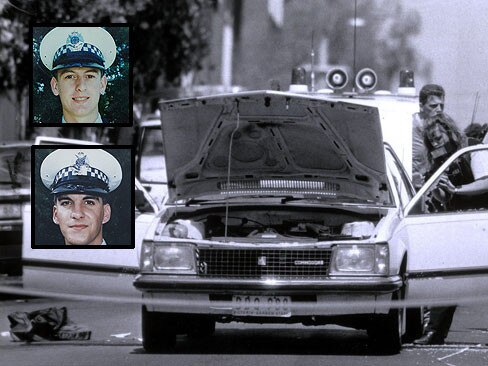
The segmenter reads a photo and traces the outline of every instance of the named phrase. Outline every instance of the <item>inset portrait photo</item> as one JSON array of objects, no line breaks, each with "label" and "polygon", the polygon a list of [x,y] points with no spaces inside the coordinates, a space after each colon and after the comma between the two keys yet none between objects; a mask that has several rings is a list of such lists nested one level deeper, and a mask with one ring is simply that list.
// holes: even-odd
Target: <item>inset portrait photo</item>
[{"label": "inset portrait photo", "polygon": [[58,26],[36,25],[31,27],[33,66],[31,96],[31,121],[33,126],[70,126],[83,125],[104,127],[105,126],[132,126],[132,79],[130,52],[130,27],[126,24],[112,24],[108,26],[100,26],[81,24],[65,24]]},{"label": "inset portrait photo", "polygon": [[102,249],[117,248],[134,248],[134,225],[135,221],[134,206],[134,168],[133,149],[129,146],[115,146],[108,148],[101,145],[70,145],[66,147],[44,145],[42,146],[32,146],[32,214],[32,248],[98,248]]}]

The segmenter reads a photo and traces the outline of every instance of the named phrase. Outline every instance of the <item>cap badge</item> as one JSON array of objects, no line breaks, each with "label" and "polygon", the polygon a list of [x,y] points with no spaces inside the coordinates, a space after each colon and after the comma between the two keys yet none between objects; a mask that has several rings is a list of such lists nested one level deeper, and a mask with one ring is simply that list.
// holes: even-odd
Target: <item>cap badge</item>
[{"label": "cap badge", "polygon": [[76,154],[75,155],[77,159],[73,167],[75,168],[74,172],[72,173],[75,175],[87,175],[87,173],[89,166],[88,164],[87,157],[83,152],[80,152]]},{"label": "cap badge", "polygon": [[79,32],[75,31],[68,35],[67,41],[66,43],[70,50],[75,51],[80,51],[82,48],[84,44],[84,40],[82,36]]}]

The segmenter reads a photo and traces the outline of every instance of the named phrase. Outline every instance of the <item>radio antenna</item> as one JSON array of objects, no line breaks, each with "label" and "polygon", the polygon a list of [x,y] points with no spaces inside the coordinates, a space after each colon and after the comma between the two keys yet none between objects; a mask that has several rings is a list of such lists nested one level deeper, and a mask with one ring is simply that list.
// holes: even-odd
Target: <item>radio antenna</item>
[{"label": "radio antenna", "polygon": [[[356,40],[357,20],[357,0],[355,0],[354,3],[354,20],[353,29],[354,27],[353,34],[353,74],[355,77],[356,73]],[[353,82],[352,91],[355,92],[355,86]]]},{"label": "radio antenna", "polygon": [[224,240],[227,241],[228,231],[229,206],[229,202],[231,186],[230,176],[231,174],[232,150],[233,141],[234,139],[234,135],[238,132],[240,123],[239,99],[236,99],[236,124],[230,136],[229,147],[227,173],[227,190],[225,210],[225,219],[224,236]]},{"label": "radio antenna", "polygon": [[471,124],[473,124],[475,120],[476,115],[478,107],[479,100],[480,96],[479,95],[479,91],[477,91],[475,99],[475,102],[473,111],[471,121],[470,125]]},{"label": "radio antenna", "polygon": [[312,31],[311,44],[311,92],[314,92],[315,90],[315,81],[314,62],[314,54],[315,56],[314,49],[314,31]]}]

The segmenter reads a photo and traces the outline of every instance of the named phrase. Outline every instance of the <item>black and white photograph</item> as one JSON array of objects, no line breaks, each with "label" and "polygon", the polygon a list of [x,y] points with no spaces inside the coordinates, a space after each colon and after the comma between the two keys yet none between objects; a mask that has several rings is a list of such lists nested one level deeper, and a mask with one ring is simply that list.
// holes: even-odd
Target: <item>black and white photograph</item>
[{"label": "black and white photograph", "polygon": [[31,366],[56,365],[221,365],[440,365],[488,365],[488,67],[488,2],[482,0],[156,0],[74,1],[0,0],[0,364]]}]

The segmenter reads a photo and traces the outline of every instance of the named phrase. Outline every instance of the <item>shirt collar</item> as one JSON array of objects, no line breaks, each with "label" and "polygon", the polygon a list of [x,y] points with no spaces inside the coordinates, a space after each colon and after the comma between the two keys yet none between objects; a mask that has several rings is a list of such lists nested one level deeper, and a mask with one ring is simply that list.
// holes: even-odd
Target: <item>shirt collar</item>
[{"label": "shirt collar", "polygon": [[102,243],[99,245],[106,245],[104,246],[108,245],[104,238],[102,238]]},{"label": "shirt collar", "polygon": [[[97,118],[93,123],[103,123],[100,113],[98,113]],[[64,117],[64,114],[62,117],[62,121],[63,125],[65,123],[67,123]]]}]

